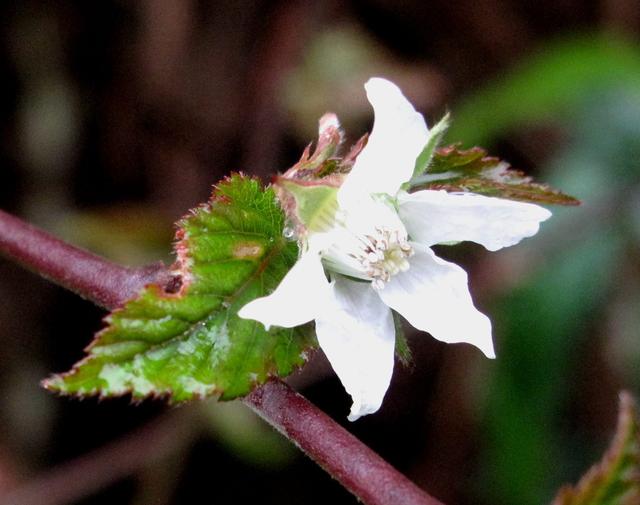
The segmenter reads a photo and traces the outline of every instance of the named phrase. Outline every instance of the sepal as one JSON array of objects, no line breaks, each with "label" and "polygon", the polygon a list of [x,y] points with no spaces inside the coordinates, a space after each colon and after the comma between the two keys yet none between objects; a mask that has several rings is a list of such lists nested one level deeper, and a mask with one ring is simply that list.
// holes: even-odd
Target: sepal
[{"label": "sepal", "polygon": [[519,171],[511,168],[509,164],[495,157],[487,156],[487,151],[479,147],[463,150],[457,145],[453,145],[436,149],[427,172],[411,180],[409,191],[414,191],[424,189],[445,190],[449,192],[467,192],[533,203],[564,205],[577,205],[581,202],[573,197],[565,194],[546,185],[533,182],[531,178]]}]

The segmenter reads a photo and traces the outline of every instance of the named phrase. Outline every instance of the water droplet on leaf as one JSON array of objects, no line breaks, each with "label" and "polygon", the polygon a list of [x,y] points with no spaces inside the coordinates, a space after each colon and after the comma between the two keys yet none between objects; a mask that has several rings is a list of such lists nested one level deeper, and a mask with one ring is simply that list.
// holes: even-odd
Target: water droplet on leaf
[{"label": "water droplet on leaf", "polygon": [[295,231],[293,227],[288,225],[283,228],[283,232],[282,233],[284,237],[288,240],[293,240],[295,237]]}]

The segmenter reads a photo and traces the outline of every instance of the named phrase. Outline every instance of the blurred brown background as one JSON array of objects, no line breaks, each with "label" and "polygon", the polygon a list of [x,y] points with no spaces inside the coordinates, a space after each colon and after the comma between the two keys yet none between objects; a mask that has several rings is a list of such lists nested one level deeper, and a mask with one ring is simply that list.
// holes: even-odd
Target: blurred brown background
[{"label": "blurred brown background", "polygon": [[[640,192],[640,3],[634,0],[448,1],[239,1],[227,2],[158,0],[85,2],[36,0],[1,4],[0,73],[0,206],[64,238],[127,265],[170,259],[173,222],[209,195],[211,185],[234,169],[268,178],[292,165],[316,134],[317,119],[328,110],[338,113],[352,141],[367,131],[373,118],[361,84],[378,74],[396,81],[431,124],[449,109],[455,122],[448,140],[483,145],[517,166],[584,200],[579,209],[557,209],[541,235],[513,249],[492,255],[470,244],[439,251],[469,268],[475,300],[494,322],[498,359],[491,363],[469,346],[445,346],[424,335],[411,336],[414,367],[397,370],[382,411],[346,427],[425,489],[449,504],[531,505],[549,502],[560,483],[576,479],[602,453],[614,426],[618,389],[638,390],[640,355]],[[0,258],[0,503],[169,505],[176,503],[351,504],[357,501],[240,404],[205,403],[174,409],[153,401],[134,406],[126,399],[76,401],[52,396],[39,387],[40,378],[70,368],[101,323],[103,311]],[[349,399],[320,357],[292,382],[317,405],[345,425]]]}]

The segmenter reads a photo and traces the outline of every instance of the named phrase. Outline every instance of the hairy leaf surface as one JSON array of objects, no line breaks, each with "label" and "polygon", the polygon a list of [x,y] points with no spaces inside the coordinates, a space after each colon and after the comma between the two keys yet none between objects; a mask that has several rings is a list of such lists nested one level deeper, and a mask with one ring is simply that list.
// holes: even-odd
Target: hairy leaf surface
[{"label": "hairy leaf surface", "polygon": [[273,328],[268,331],[259,322],[238,318],[237,311],[248,302],[272,292],[297,259],[297,244],[283,238],[284,216],[271,189],[263,189],[257,180],[235,174],[218,185],[209,203],[195,209],[179,223],[176,248],[177,260],[172,269],[174,280],[169,287],[149,285],[138,296],[106,317],[107,327],[98,334],[87,350],[88,355],[67,373],[53,376],[44,382],[45,388],[67,394],[113,396],[129,393],[135,398],[166,396],[172,401],[182,401],[214,394],[230,399],[246,394],[257,384],[263,383],[271,376],[285,376],[304,363],[307,350],[316,344],[309,325],[292,329]]},{"label": "hairy leaf surface", "polygon": [[509,164],[494,157],[487,156],[486,150],[478,147],[462,150],[455,145],[436,149],[426,173],[413,179],[411,183],[411,190],[427,189],[468,192],[509,199],[537,203],[567,205],[575,205],[580,204],[578,200],[546,185],[532,182],[531,178],[518,171],[511,168]]}]

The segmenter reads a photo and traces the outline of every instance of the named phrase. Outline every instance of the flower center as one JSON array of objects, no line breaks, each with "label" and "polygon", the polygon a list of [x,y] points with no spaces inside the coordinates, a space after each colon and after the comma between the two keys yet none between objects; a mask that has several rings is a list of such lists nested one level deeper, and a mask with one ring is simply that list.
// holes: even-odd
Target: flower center
[{"label": "flower center", "polygon": [[360,237],[361,245],[360,250],[352,256],[364,267],[367,276],[371,277],[373,289],[382,290],[392,276],[409,269],[409,259],[414,253],[413,249],[404,236],[397,230],[392,230],[376,228],[374,234]]}]

